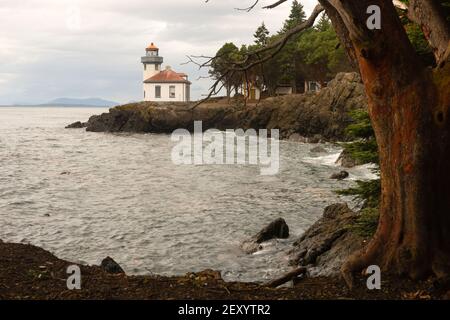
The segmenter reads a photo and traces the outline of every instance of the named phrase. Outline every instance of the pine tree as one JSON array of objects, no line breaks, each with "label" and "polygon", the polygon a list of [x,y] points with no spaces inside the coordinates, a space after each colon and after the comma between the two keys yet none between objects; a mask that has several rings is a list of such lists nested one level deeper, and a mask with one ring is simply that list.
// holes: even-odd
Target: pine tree
[{"label": "pine tree", "polygon": [[258,27],[254,35],[256,45],[261,46],[265,46],[267,43],[269,36],[270,32],[269,31],[266,27],[264,22],[263,22],[260,27]]},{"label": "pine tree", "polygon": [[296,0],[294,0],[292,4],[291,11],[289,17],[284,23],[284,25],[280,33],[284,33],[290,30],[294,27],[300,23],[304,22],[306,19],[306,15],[304,10],[304,6]]},{"label": "pine tree", "polygon": [[[215,79],[219,79],[228,71],[231,64],[241,60],[241,58],[239,54],[240,52],[237,46],[233,43],[225,43],[219,50],[216,54],[217,58],[213,60],[211,64],[211,68],[209,71],[210,75]],[[222,82],[225,88],[227,93],[227,97],[230,98],[232,89],[239,80],[237,80],[235,75],[230,74],[222,79]]]},{"label": "pine tree", "polygon": [[320,19],[314,28],[318,31],[322,32],[330,29],[331,28],[332,28],[331,22],[326,14],[327,13],[323,13],[320,18]]}]

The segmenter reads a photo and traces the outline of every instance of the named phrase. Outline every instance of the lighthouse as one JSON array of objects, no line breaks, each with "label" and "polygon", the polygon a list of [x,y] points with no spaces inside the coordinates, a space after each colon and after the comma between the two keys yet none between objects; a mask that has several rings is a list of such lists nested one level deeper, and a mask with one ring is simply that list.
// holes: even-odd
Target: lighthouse
[{"label": "lighthouse", "polygon": [[144,67],[143,74],[143,87],[144,101],[167,102],[190,102],[190,88],[191,82],[188,81],[188,75],[184,73],[178,73],[172,70],[170,66],[166,66],[164,70],[162,70],[163,58],[159,56],[159,48],[152,42],[145,50],[147,54],[140,59]]},{"label": "lighthouse", "polygon": [[141,62],[142,62],[144,67],[143,78],[144,81],[150,78],[156,74],[160,72],[162,63],[163,63],[163,57],[159,57],[159,48],[158,48],[153,44],[155,43],[151,43],[145,50],[146,50],[146,55],[141,58]]}]

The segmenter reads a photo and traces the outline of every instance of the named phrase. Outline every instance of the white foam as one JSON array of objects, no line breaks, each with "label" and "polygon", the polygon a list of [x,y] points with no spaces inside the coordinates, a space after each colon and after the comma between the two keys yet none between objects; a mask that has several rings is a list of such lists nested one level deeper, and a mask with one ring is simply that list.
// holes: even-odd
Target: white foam
[{"label": "white foam", "polygon": [[374,173],[373,169],[375,169],[377,165],[371,164],[364,164],[366,165],[362,165],[354,167],[350,169],[349,168],[350,177],[349,175],[349,180],[372,180],[377,179],[380,177],[378,175]]},{"label": "white foam", "polygon": [[[352,168],[343,168],[350,173],[348,180],[356,181],[357,180],[374,180],[380,177],[372,171],[377,167],[373,164],[365,164],[363,165],[356,166]],[[337,161],[342,151],[339,152],[317,157],[303,157],[302,162],[320,166],[337,167],[342,166]]]},{"label": "white foam", "polygon": [[303,162],[313,164],[330,166],[337,167],[336,161],[337,161],[341,153],[342,152],[337,152],[339,153],[335,153],[323,156],[317,157],[306,157],[302,159]]}]

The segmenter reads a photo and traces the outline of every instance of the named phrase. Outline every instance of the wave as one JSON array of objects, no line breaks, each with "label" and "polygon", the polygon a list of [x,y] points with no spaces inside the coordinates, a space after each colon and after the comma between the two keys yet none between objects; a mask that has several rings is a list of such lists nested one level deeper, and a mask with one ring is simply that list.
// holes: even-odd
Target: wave
[{"label": "wave", "polygon": [[339,153],[335,153],[323,156],[315,157],[306,157],[302,159],[302,163],[303,162],[316,165],[324,165],[328,166],[337,167],[336,161],[337,161],[341,153],[342,152],[337,152]]},{"label": "wave", "polygon": [[[376,169],[376,165],[372,164],[365,164],[349,168],[343,168],[350,173],[349,174],[348,180],[356,181],[357,180],[373,180],[379,178],[378,174],[374,173],[374,169]],[[302,162],[315,165],[333,167],[337,167],[335,168],[341,167],[337,162],[338,159],[342,151],[336,153],[332,153],[327,155],[315,157],[303,157]]]}]

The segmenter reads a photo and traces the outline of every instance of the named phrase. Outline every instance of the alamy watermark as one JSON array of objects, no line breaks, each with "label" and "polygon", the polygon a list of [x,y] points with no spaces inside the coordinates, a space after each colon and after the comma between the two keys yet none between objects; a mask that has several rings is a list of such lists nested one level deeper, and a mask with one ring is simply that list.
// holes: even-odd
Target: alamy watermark
[{"label": "alamy watermark", "polygon": [[194,132],[192,133],[185,129],[177,129],[172,133],[171,140],[178,143],[172,148],[171,158],[173,163],[179,165],[209,165],[213,164],[218,165],[259,165],[261,175],[275,175],[279,173],[280,160],[279,149],[279,129],[271,129],[269,134],[269,130],[265,129],[261,129],[257,131],[254,129],[249,129],[245,131],[243,129],[220,131],[216,129],[209,129],[203,132],[202,121],[194,121]]},{"label": "alamy watermark", "polygon": [[370,276],[367,278],[366,285],[369,290],[375,290],[373,289],[380,290],[381,288],[381,270],[379,266],[377,265],[370,265],[366,270],[365,274]]},{"label": "alamy watermark", "polygon": [[370,15],[366,22],[367,28],[370,30],[380,30],[381,28],[381,8],[377,5],[369,5],[367,9],[366,13]]},{"label": "alamy watermark", "polygon": [[81,290],[81,270],[79,266],[77,265],[70,265],[69,267],[68,265],[66,272],[69,276],[67,279],[66,284],[68,289],[71,290]]}]

